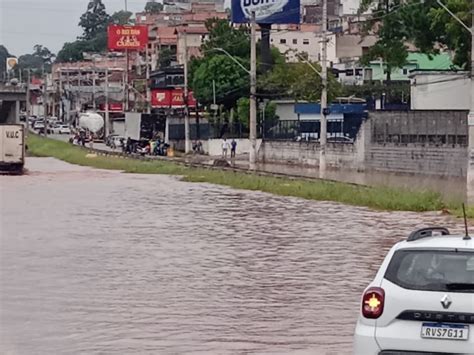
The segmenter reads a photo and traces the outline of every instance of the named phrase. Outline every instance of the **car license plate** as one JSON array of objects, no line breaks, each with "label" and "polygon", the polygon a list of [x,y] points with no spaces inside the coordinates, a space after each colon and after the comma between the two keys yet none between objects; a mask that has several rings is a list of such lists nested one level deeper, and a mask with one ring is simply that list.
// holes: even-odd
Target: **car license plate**
[{"label": "car license plate", "polygon": [[422,323],[421,336],[423,338],[441,339],[458,340],[468,340],[469,332],[469,326],[464,324],[432,323]]}]

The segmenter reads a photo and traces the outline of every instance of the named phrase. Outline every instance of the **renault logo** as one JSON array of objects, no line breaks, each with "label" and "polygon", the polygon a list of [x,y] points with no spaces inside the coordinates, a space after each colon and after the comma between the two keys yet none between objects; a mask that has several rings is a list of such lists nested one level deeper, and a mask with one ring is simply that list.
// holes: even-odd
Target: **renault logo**
[{"label": "renault logo", "polygon": [[441,303],[444,309],[448,309],[450,306],[452,302],[452,301],[448,294],[444,295],[442,299],[441,298]]}]

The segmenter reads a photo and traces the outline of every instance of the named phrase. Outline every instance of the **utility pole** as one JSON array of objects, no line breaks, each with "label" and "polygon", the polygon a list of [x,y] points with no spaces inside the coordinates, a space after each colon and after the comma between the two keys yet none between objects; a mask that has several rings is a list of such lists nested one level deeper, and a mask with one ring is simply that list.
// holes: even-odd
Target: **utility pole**
[{"label": "utility pole", "polygon": [[94,57],[93,66],[93,84],[92,101],[92,106],[94,111],[96,111],[96,68],[95,59]]},{"label": "utility pole", "polygon": [[28,68],[27,70],[28,76],[27,75],[27,80],[26,91],[27,89],[26,96],[26,135],[30,134],[29,133],[29,117],[31,116],[30,93],[30,84],[31,78],[30,80],[31,75],[30,72],[30,68]]},{"label": "utility pole", "polygon": [[470,31],[471,35],[471,91],[470,110],[468,118],[468,156],[467,179],[467,201],[468,205],[474,205],[474,0],[471,0],[471,10],[472,22]]},{"label": "utility pole", "polygon": [[251,35],[250,76],[250,119],[249,126],[250,130],[249,135],[251,145],[250,150],[249,159],[250,169],[255,169],[255,166],[257,158],[256,140],[257,122],[257,113],[256,90],[256,80],[257,82],[256,73],[257,66],[256,59],[256,25],[255,12],[252,12],[251,19]]},{"label": "utility pole", "polygon": [[125,106],[125,111],[128,112],[129,110],[129,66],[130,62],[129,57],[129,51],[127,48],[126,53],[126,66],[124,84]]},{"label": "utility pole", "polygon": [[67,98],[67,104],[66,123],[69,124],[70,124],[70,114],[72,103],[72,99],[70,83],[69,70],[69,68],[66,73],[67,92],[68,93]]},{"label": "utility pole", "polygon": [[319,165],[320,173],[325,173],[326,169],[326,157],[327,135],[327,116],[326,118],[327,110],[327,0],[323,0],[322,19],[322,59],[321,64],[322,68],[321,73],[322,85],[321,102],[320,125],[320,158]]},{"label": "utility pole", "polygon": [[145,59],[146,67],[146,111],[149,115],[151,112],[151,99],[150,80],[150,73],[149,56],[149,52],[148,45],[147,43],[146,50],[146,54],[145,52],[146,60]]},{"label": "utility pole", "polygon": [[215,80],[213,80],[213,103],[214,119],[214,123],[216,123],[217,110],[216,101],[216,95]]},{"label": "utility pole", "polygon": [[105,71],[105,114],[104,127],[104,131],[105,135],[104,140],[109,136],[110,132],[110,127],[109,106],[109,78],[108,80],[109,75],[108,68],[106,68]]},{"label": "utility pole", "polygon": [[47,134],[47,74],[45,74],[44,79],[43,101],[44,115],[44,135],[46,138]]},{"label": "utility pole", "polygon": [[184,32],[184,99],[185,107],[184,111],[185,129],[185,153],[191,152],[190,131],[189,113],[188,100],[188,63],[187,32],[185,27]]},{"label": "utility pole", "polygon": [[59,99],[58,112],[58,116],[63,122],[64,120],[64,116],[63,107],[62,102],[63,104],[62,96],[63,98],[63,90],[62,75],[62,71],[63,70],[59,69]]}]

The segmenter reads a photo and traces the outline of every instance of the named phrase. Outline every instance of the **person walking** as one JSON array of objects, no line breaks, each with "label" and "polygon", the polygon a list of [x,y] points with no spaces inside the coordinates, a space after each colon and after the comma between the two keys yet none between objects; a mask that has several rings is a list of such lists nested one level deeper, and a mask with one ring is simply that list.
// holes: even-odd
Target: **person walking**
[{"label": "person walking", "polygon": [[231,144],[231,158],[235,158],[236,153],[237,141],[236,143],[235,139],[232,139],[230,146]]},{"label": "person walking", "polygon": [[229,142],[225,139],[227,138],[224,138],[222,144],[222,157],[225,159],[227,159],[227,153],[229,149]]}]

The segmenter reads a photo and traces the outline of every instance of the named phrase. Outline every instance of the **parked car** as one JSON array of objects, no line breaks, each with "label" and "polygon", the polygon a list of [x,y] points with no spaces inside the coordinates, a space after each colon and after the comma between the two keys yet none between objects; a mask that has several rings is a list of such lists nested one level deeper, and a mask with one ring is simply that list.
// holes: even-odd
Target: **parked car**
[{"label": "parked car", "polygon": [[107,136],[104,143],[108,146],[111,146],[112,142],[116,136],[117,138],[118,136],[118,134],[109,134],[111,135]]},{"label": "parked car", "polygon": [[36,130],[43,130],[45,129],[45,125],[44,121],[40,120],[36,120],[38,121],[35,121],[33,128]]},{"label": "parked car", "polygon": [[52,124],[53,125],[58,123],[59,121],[59,119],[57,117],[53,116],[49,117],[46,120],[46,121],[48,124]]},{"label": "parked car", "polygon": [[57,134],[71,134],[71,130],[69,126],[67,125],[55,125],[57,126],[53,127],[53,132]]},{"label": "parked car", "polygon": [[354,355],[422,354],[474,354],[474,240],[468,236],[450,235],[448,229],[441,227],[419,229],[411,233],[407,240],[397,243],[388,253],[375,278],[363,292],[360,312],[355,331],[354,342]]},{"label": "parked car", "polygon": [[113,147],[119,148],[123,146],[123,143],[124,145],[126,141],[125,137],[120,136],[116,135],[112,137],[111,141],[110,146]]},{"label": "parked car", "polygon": [[327,140],[328,143],[353,143],[354,141],[353,139],[345,136],[337,136],[333,137],[328,137]]}]

